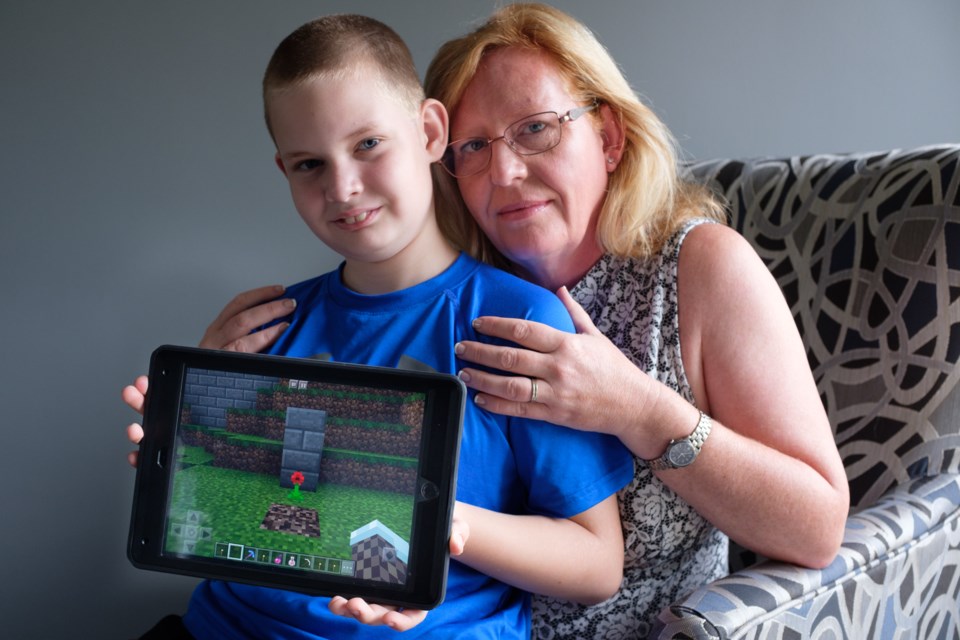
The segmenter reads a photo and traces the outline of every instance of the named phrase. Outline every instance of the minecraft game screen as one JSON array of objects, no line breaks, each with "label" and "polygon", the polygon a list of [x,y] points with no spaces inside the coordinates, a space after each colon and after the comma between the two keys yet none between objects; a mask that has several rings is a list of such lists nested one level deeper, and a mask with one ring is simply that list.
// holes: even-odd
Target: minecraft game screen
[{"label": "minecraft game screen", "polygon": [[243,563],[267,564],[384,583],[405,584],[416,488],[419,450],[426,402],[425,394],[188,368],[182,396],[171,495],[166,516],[165,552],[169,554],[218,558]]}]

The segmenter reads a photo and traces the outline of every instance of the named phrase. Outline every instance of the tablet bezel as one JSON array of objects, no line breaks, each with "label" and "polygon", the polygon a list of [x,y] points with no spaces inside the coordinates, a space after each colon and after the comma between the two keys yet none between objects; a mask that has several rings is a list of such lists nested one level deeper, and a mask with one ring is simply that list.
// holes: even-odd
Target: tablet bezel
[{"label": "tablet bezel", "polygon": [[[246,354],[164,345],[152,353],[149,386],[144,409],[144,436],[140,446],[127,555],[135,567],[298,591],[312,595],[361,597],[371,602],[424,609],[435,608],[444,598],[449,557],[449,541],[466,390],[462,382],[454,375],[255,354]],[[203,369],[361,387],[426,393],[426,398],[411,529],[406,585],[395,584],[287,567],[280,568],[235,560],[173,553],[164,549],[169,526],[167,517],[177,464],[173,461],[187,369]]]}]

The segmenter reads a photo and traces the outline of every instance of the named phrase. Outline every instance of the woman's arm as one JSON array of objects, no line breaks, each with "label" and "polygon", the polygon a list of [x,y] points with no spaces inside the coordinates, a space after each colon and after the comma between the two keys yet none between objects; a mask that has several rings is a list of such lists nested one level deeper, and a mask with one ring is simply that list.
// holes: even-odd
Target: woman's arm
[{"label": "woman's arm", "polygon": [[[656,472],[663,482],[734,540],[767,556],[818,568],[831,562],[840,545],[849,502],[845,473],[794,322],[776,283],[751,247],[736,232],[718,225],[700,225],[690,232],[682,245],[679,267],[679,317],[683,363],[696,400],[696,409],[671,389],[642,372],[597,330],[585,313],[563,289],[560,294],[572,313],[579,335],[564,334],[528,321],[484,317],[475,326],[479,332],[515,341],[527,350],[464,342],[457,347],[460,358],[507,371],[512,376],[497,376],[467,368],[461,377],[479,393],[476,400],[492,412],[528,416],[576,428],[615,434],[638,456],[647,460],[661,456],[670,440],[689,436],[698,422],[698,408],[713,416],[714,426],[697,460],[687,468]],[[530,403],[531,385],[527,378],[538,379],[537,403]]]}]

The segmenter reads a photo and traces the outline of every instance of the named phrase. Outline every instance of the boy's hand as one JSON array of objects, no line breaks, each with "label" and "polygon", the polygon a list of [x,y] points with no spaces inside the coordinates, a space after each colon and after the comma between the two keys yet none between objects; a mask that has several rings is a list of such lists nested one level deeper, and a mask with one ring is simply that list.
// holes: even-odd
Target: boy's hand
[{"label": "boy's hand", "polygon": [[[148,376],[139,376],[134,382],[134,384],[126,386],[122,391],[122,398],[125,403],[140,414],[143,415],[144,401],[148,386]],[[127,436],[131,443],[135,444],[139,444],[143,436],[143,427],[138,423],[131,423],[127,428]],[[135,467],[137,466],[138,453],[135,449],[128,454],[128,462]]]},{"label": "boy's hand", "polygon": [[470,529],[468,523],[458,516],[458,511],[459,501],[455,501],[454,510],[451,527],[450,544],[450,553],[452,557],[460,556],[463,552],[470,534]]},{"label": "boy's hand", "polygon": [[199,345],[202,348],[254,353],[259,352],[272,345],[289,324],[280,323],[263,330],[253,332],[256,328],[290,314],[296,307],[296,300],[278,297],[284,293],[284,287],[276,285],[249,290],[239,294],[226,305],[217,317],[208,327]]},{"label": "boy's hand", "polygon": [[328,607],[331,612],[339,616],[355,619],[363,624],[375,626],[381,626],[385,625],[397,631],[405,631],[416,626],[426,618],[427,611],[415,609],[406,609],[397,607],[371,604],[360,598],[353,598],[348,600],[340,596],[336,596],[331,599]]},{"label": "boy's hand", "polygon": [[[360,598],[345,599],[341,596],[336,596],[331,599],[328,607],[331,612],[340,616],[355,619],[364,624],[376,626],[386,625],[397,631],[405,631],[417,625],[426,618],[427,611],[372,604]],[[453,520],[451,525],[450,552],[452,556],[459,556],[463,551],[469,536],[469,527],[466,522],[457,517],[455,504]]]}]

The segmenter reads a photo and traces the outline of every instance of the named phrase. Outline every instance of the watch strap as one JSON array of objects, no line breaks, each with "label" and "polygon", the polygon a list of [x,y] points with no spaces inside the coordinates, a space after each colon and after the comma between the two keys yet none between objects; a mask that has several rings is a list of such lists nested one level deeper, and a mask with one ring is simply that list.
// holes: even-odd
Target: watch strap
[{"label": "watch strap", "polygon": [[678,442],[687,441],[693,450],[693,458],[686,464],[682,466],[687,466],[693,462],[699,454],[706,439],[710,432],[712,425],[712,420],[708,415],[701,411],[697,425],[692,433],[685,438],[671,440],[665,451],[660,457],[650,460],[644,460],[650,469],[655,471],[658,470],[681,468],[681,466],[673,463],[670,458],[670,454],[672,449]]}]

